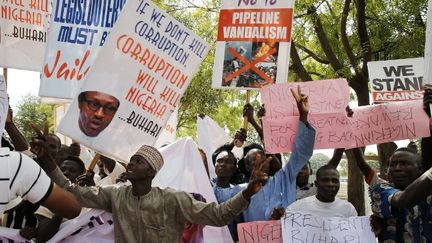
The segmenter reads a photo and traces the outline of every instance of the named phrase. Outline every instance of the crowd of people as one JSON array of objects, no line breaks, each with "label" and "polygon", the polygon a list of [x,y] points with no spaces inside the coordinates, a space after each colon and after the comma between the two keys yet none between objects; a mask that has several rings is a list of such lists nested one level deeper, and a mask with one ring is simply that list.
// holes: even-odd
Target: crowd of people
[{"label": "crowd of people", "polygon": [[[158,149],[143,144],[126,164],[101,155],[98,164],[99,172],[87,171],[82,158],[83,150],[79,144],[63,145],[55,134],[49,133],[47,123],[42,129],[34,125],[35,137],[29,144],[14,124],[11,110],[8,115],[5,127],[8,136],[3,136],[0,160],[4,169],[0,170],[0,209],[2,226],[19,229],[22,237],[44,243],[54,236],[65,221],[78,216],[91,208],[99,209],[112,213],[115,242],[203,242],[202,230],[205,225],[218,226],[228,226],[233,241],[238,242],[237,224],[248,222],[281,219],[286,211],[301,211],[324,217],[351,217],[359,215],[351,202],[337,198],[340,185],[340,176],[337,168],[345,148],[335,148],[333,156],[327,163],[316,171],[316,179],[312,183],[309,178],[313,173],[310,159],[313,153],[316,131],[308,121],[309,98],[299,90],[291,90],[296,102],[300,120],[292,151],[286,162],[280,154],[266,154],[263,144],[252,143],[243,146],[243,157],[237,158],[233,151],[237,141],[246,141],[247,131],[239,128],[232,141],[216,149],[212,155],[212,161],[207,161],[203,153],[203,163],[214,163],[216,178],[208,176],[218,203],[206,201],[200,194],[152,186],[153,180],[164,165],[164,159]],[[388,173],[381,178],[375,170],[370,167],[364,158],[362,148],[350,149],[370,189],[371,204],[373,213],[370,217],[371,226],[379,242],[432,242],[432,151],[432,137],[421,138],[421,155],[414,145],[396,149],[388,161]],[[263,125],[255,120],[253,106],[246,104],[243,113],[263,141]],[[430,116],[430,106],[432,102],[432,86],[424,86],[424,111]],[[94,112],[105,112],[104,106],[98,106]],[[264,117],[265,113],[264,109],[257,112],[258,118]],[[348,108],[348,116],[353,114]]]}]

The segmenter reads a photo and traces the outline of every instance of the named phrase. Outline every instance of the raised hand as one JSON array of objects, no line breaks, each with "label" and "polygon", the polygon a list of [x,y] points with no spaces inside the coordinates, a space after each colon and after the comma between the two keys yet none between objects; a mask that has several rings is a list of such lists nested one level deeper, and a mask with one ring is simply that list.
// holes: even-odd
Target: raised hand
[{"label": "raised hand", "polygon": [[249,103],[248,103],[244,105],[243,112],[243,117],[247,117],[247,118],[249,122],[253,120],[254,120],[254,110],[253,106]]},{"label": "raised hand", "polygon": [[46,141],[47,136],[49,135],[48,122],[44,122],[43,133],[41,130],[38,126],[33,123],[30,124],[32,128],[35,132],[36,133],[36,137],[34,137],[30,143],[31,148],[30,151],[37,156],[38,162],[41,167],[48,172],[52,171],[56,168],[56,164],[54,159],[51,155],[49,151],[48,145]]},{"label": "raised hand", "polygon": [[300,116],[300,121],[307,123],[307,118],[310,107],[308,100],[308,96],[306,95],[301,93],[300,86],[298,86],[298,88],[297,92],[293,89],[291,89],[291,92],[295,99],[297,104],[298,109]]},{"label": "raised hand", "polygon": [[92,170],[91,172],[87,172],[77,177],[75,183],[79,185],[80,186],[95,186],[94,177],[94,173]]},{"label": "raised hand", "polygon": [[279,207],[274,208],[271,215],[270,220],[279,220],[284,216],[285,212],[285,208],[281,206]]},{"label": "raised hand", "polygon": [[238,140],[242,142],[246,141],[247,137],[247,133],[246,129],[242,128],[238,129],[240,130],[237,130],[234,136],[234,140]]},{"label": "raised hand", "polygon": [[72,154],[75,156],[79,157],[81,150],[80,144],[76,142],[73,142],[69,147]]},{"label": "raised hand", "polygon": [[48,150],[44,149],[44,147],[42,141],[46,142],[47,139],[46,138],[48,135],[48,123],[46,122],[44,123],[43,132],[41,130],[36,124],[32,123],[30,125],[36,134],[36,135],[32,140],[32,142],[30,142],[31,147],[30,150],[32,153],[39,157],[41,155],[45,155],[44,153],[50,154],[48,152]]},{"label": "raised hand", "polygon": [[272,157],[268,157],[263,161],[259,156],[256,161],[254,165],[254,167],[251,178],[246,189],[243,192],[244,198],[248,199],[261,190],[262,188],[268,180],[269,177],[267,173],[269,166],[269,164],[272,159]]},{"label": "raised hand", "polygon": [[257,113],[257,117],[260,118],[264,117],[266,113],[265,106],[263,103]]}]

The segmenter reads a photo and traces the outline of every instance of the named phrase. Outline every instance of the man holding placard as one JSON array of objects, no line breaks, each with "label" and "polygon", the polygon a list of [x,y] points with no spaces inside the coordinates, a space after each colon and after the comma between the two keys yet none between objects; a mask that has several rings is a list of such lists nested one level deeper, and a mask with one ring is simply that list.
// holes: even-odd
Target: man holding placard
[{"label": "man holding placard", "polygon": [[[299,115],[298,131],[296,135],[293,148],[293,152],[290,156],[289,160],[282,169],[281,169],[273,176],[269,180],[262,190],[253,197],[250,205],[247,210],[243,212],[244,217],[246,222],[262,220],[268,220],[274,208],[281,207],[286,207],[296,200],[296,177],[298,173],[311,157],[313,152],[315,137],[315,129],[308,123],[309,103],[307,96],[300,92],[300,86],[297,91],[291,90],[297,104]],[[224,188],[228,191],[222,195],[225,197],[234,196],[236,190],[244,185],[238,185],[231,188]],[[263,163],[265,156],[263,152],[257,155],[258,159],[252,160],[256,163]],[[227,198],[218,198],[218,201],[222,201],[227,200]],[[251,168],[253,165],[249,165]]]},{"label": "man holding placard", "polygon": [[[379,219],[374,221],[374,229],[378,236],[379,242],[432,242],[432,225],[431,223],[432,215],[431,211],[432,207],[431,199],[432,201],[432,169],[430,169],[430,161],[425,159],[431,157],[430,147],[424,149],[424,138],[422,138],[422,152],[423,160],[417,152],[411,148],[398,148],[389,159],[389,165],[388,176],[391,183],[381,181],[372,187],[370,193],[371,200],[374,217]],[[430,86],[425,86],[424,99],[423,97],[425,111],[430,115],[429,105],[432,103],[432,90]],[[427,171],[423,173],[424,169],[428,169]]]}]

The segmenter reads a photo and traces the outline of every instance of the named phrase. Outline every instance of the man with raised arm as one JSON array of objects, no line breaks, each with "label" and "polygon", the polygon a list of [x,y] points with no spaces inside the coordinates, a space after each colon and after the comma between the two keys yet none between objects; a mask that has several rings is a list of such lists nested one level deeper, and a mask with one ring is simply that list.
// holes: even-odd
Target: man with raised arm
[{"label": "man with raised arm", "polygon": [[[308,123],[307,118],[309,110],[309,106],[308,97],[300,92],[300,86],[297,91],[291,90],[297,104],[298,110],[300,115],[298,129],[293,147],[293,151],[288,161],[283,168],[278,171],[274,176],[270,177],[268,181],[262,189],[252,198],[248,209],[243,212],[244,217],[246,222],[269,219],[274,208],[281,207],[286,207],[296,200],[296,177],[298,173],[311,157],[313,152],[315,137],[315,129]],[[252,168],[255,166],[251,163],[262,163],[265,159],[265,155],[263,151],[257,151],[255,158],[247,161],[249,167]],[[228,193],[220,194],[226,197],[232,197],[238,189],[235,187],[243,187],[240,184],[239,186],[223,189],[228,191]],[[265,173],[269,170],[269,166],[263,166]],[[223,202],[226,198],[217,198]]]},{"label": "man with raised arm", "polygon": [[33,203],[39,203],[62,216],[68,218],[74,218],[80,213],[81,207],[74,196],[55,185],[36,162],[27,156],[18,152],[10,151],[9,148],[0,148],[0,165],[2,169],[0,171],[0,213],[4,211],[6,205],[12,200],[19,196]]},{"label": "man with raised arm", "polygon": [[248,206],[248,202],[253,195],[260,190],[262,186],[268,178],[261,170],[257,170],[255,179],[248,184],[247,188],[223,204],[201,202],[195,199],[188,193],[167,188],[163,189],[156,187],[152,187],[152,181],[163,165],[164,161],[159,151],[154,147],[143,145],[131,158],[127,167],[126,176],[132,185],[126,186],[81,187],[68,181],[57,167],[52,157],[47,152],[46,145],[40,132],[39,139],[34,140],[39,146],[38,156],[42,159],[44,167],[50,177],[61,186],[74,194],[81,204],[85,207],[101,209],[113,213],[115,242],[179,242],[185,228],[186,222],[194,224],[218,226],[226,225],[233,220],[235,216],[241,212]]},{"label": "man with raised arm", "polygon": [[[379,218],[379,230],[374,230],[378,235],[379,242],[432,242],[432,168],[429,168],[430,161],[422,161],[422,157],[415,152],[412,148],[399,148],[394,153],[389,160],[388,176],[391,183],[379,181],[376,185],[371,188],[371,196],[372,210],[375,217]],[[424,101],[426,112],[430,115],[429,105],[432,103],[432,86],[425,86]],[[422,149],[423,158],[431,157],[431,151],[429,147],[428,149]],[[423,174],[424,167],[428,168]]]}]

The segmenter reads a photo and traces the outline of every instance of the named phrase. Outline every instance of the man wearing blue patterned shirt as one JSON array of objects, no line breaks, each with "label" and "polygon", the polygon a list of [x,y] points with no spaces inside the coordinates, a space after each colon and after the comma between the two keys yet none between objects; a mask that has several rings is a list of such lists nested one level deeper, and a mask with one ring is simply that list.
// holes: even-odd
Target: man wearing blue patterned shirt
[{"label": "man wearing blue patterned shirt", "polygon": [[432,195],[432,174],[430,169],[422,175],[421,159],[419,155],[407,148],[400,148],[390,157],[389,164],[389,178],[391,178],[392,184],[386,183],[381,183],[373,186],[371,190],[372,210],[375,217],[379,218],[379,227],[380,231],[378,235],[379,242],[391,243],[396,242],[432,242],[432,216],[431,211]]}]

